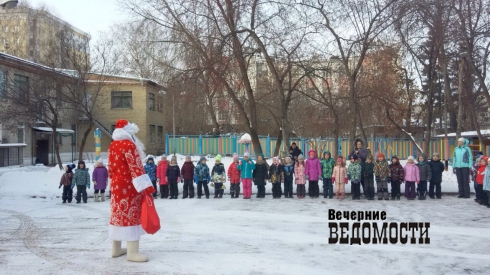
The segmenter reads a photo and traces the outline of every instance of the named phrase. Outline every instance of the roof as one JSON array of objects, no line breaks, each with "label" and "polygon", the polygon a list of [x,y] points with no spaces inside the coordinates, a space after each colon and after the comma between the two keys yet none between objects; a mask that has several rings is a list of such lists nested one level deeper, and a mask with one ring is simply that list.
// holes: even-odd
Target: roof
[{"label": "roof", "polygon": [[26,147],[27,145],[28,144],[20,143],[0,143],[0,148],[11,147]]},{"label": "roof", "polygon": [[[32,128],[38,131],[45,132],[53,132],[53,130],[49,127],[34,127]],[[59,133],[64,133],[68,134],[70,133],[74,133],[74,130],[68,129],[56,128],[56,132]]]},{"label": "roof", "polygon": [[[478,136],[477,131],[465,131],[467,132],[462,132],[461,135],[463,137],[476,137]],[[484,136],[490,136],[490,129],[485,129],[487,130],[480,130],[481,134]],[[448,133],[447,137],[456,137],[456,133]],[[439,135],[436,137],[445,137],[445,134],[441,134],[443,135]]]},{"label": "roof", "polygon": [[11,55],[1,52],[0,53],[0,60],[3,59],[7,59],[18,62],[31,67],[47,71],[55,72],[61,75],[64,75],[69,77],[73,77],[74,76],[58,69],[43,65],[40,64],[29,60],[24,59]]}]

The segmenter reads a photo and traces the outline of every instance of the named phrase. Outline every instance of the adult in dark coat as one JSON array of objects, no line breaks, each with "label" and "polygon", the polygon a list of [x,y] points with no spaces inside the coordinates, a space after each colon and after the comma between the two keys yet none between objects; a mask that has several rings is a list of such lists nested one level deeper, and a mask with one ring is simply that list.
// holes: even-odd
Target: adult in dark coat
[{"label": "adult in dark coat", "polygon": [[[366,161],[367,157],[372,155],[370,149],[366,147],[364,142],[363,140],[359,138],[354,141],[353,148],[350,153],[348,159],[351,159],[353,155],[357,155],[357,156],[361,161],[361,166]],[[364,195],[365,193],[365,185],[364,180],[361,176],[361,184],[363,191]]]},{"label": "adult in dark coat", "polygon": [[303,152],[297,146],[296,142],[293,142],[291,146],[290,147],[289,152],[295,162],[298,160],[298,156],[303,154]]},{"label": "adult in dark coat", "polygon": [[431,169],[432,176],[430,180],[429,193],[429,197],[434,200],[434,187],[435,189],[435,195],[437,199],[441,199],[441,189],[442,175],[445,169],[445,168],[444,164],[440,161],[440,158],[439,153],[435,152],[433,155],[432,160],[428,162],[429,165]]}]

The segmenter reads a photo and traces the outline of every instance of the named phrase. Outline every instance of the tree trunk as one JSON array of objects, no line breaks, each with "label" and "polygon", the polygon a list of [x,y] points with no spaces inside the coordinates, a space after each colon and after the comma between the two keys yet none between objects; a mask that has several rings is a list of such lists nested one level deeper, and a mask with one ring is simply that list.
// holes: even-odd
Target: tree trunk
[{"label": "tree trunk", "polygon": [[219,124],[216,117],[212,103],[212,97],[207,95],[206,96],[207,102],[206,106],[207,110],[209,113],[212,121],[213,127],[217,129],[217,134],[220,134]]},{"label": "tree trunk", "polygon": [[[57,161],[58,166],[62,171],[63,167],[60,155],[59,147],[59,143],[57,137],[57,135],[56,126],[54,126],[55,127],[52,127],[53,134],[53,138],[55,153]],[[56,125],[58,123],[55,123],[55,125]]]},{"label": "tree trunk", "polygon": [[457,124],[456,139],[459,139],[461,135],[462,130],[462,126],[463,106],[462,98],[463,86],[463,79],[464,63],[464,59],[461,59],[460,69],[459,72],[458,93],[458,113]]},{"label": "tree trunk", "polygon": [[338,149],[339,147],[339,133],[340,127],[339,118],[337,113],[334,113],[334,128],[333,132],[334,144],[334,150],[331,155],[331,157],[333,157],[336,159],[339,155],[340,157],[340,153]]},{"label": "tree trunk", "polygon": [[350,84],[349,85],[350,105],[349,103],[351,110],[350,109],[351,122],[350,120],[351,125],[350,129],[349,134],[350,141],[354,141],[356,137],[357,123],[357,117],[356,113],[357,113],[356,109],[357,107],[355,93],[355,81],[356,80],[351,77],[349,79]]},{"label": "tree trunk", "polygon": [[262,150],[260,142],[257,131],[252,127],[250,127],[250,135],[252,139],[252,144],[254,148],[254,153],[257,157],[260,154],[262,154]]},{"label": "tree trunk", "polygon": [[277,136],[277,140],[276,145],[274,151],[274,156],[275,156],[286,157],[281,154],[280,155],[280,150],[283,136],[282,134],[282,130],[279,130],[279,132]]},{"label": "tree trunk", "polygon": [[283,110],[283,116],[281,120],[281,124],[283,143],[284,152],[289,152],[290,141],[289,140],[289,122],[287,116],[287,110],[285,113]]},{"label": "tree trunk", "polygon": [[83,157],[84,149],[87,139],[89,136],[92,130],[93,126],[94,125],[92,120],[89,120],[89,125],[85,132],[84,133],[80,143],[79,152],[79,161],[83,160]]}]

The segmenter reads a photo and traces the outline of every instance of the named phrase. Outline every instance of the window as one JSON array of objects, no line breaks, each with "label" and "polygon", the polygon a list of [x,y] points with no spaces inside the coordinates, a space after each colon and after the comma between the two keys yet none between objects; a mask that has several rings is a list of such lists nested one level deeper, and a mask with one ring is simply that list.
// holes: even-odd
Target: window
[{"label": "window", "polygon": [[18,97],[26,98],[27,100],[27,96],[29,92],[29,78],[25,76],[16,74],[14,74],[14,93],[16,93]]},{"label": "window", "polygon": [[158,126],[157,129],[157,135],[158,143],[161,144],[163,143],[163,126]]},{"label": "window", "polygon": [[155,94],[151,93],[149,95],[149,110],[155,111]]},{"label": "window", "polygon": [[132,108],[132,92],[130,91],[113,91],[112,93],[111,104],[111,108]]},{"label": "window", "polygon": [[25,136],[24,133],[25,133],[24,131],[25,127],[24,129],[24,124],[22,123],[20,124],[18,124],[18,126],[17,131],[18,129],[17,135],[18,139],[17,142],[19,143],[23,143],[25,142],[24,137]]},{"label": "window", "polygon": [[150,143],[153,144],[155,143],[155,125],[151,125],[149,126],[150,136]]},{"label": "window", "polygon": [[4,71],[0,71],[0,97],[4,97],[6,92],[6,72]]},{"label": "window", "polygon": [[62,103],[62,95],[61,86],[57,84],[56,87],[56,105],[57,107],[61,107]]}]

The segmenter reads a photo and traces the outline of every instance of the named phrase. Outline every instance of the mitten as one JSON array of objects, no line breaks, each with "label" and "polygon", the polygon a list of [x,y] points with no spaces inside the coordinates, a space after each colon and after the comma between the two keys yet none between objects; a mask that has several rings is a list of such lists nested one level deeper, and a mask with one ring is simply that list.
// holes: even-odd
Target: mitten
[{"label": "mitten", "polygon": [[149,187],[143,190],[142,192],[144,195],[148,195],[150,196],[156,192],[156,191],[153,186],[149,186]]},{"label": "mitten", "polygon": [[93,181],[94,186],[97,185],[97,182],[95,181]]},{"label": "mitten", "polygon": [[60,189],[62,185],[60,183],[59,188]]},{"label": "mitten", "polygon": [[348,178],[343,179],[345,180],[345,184],[348,184]]},{"label": "mitten", "polygon": [[226,185],[223,184],[222,187],[222,189],[226,189]]},{"label": "mitten", "polygon": [[391,177],[388,177],[387,180],[388,183],[391,183]]},{"label": "mitten", "polygon": [[415,183],[420,184],[420,182],[418,181]]},{"label": "mitten", "polygon": [[194,182],[197,183],[198,183],[198,177],[196,174],[194,177]]},{"label": "mitten", "polygon": [[240,159],[239,164],[240,165],[244,164],[243,163]]},{"label": "mitten", "polygon": [[335,181],[335,177],[332,177],[331,180],[333,184]]},{"label": "mitten", "polygon": [[181,178],[179,177],[178,176],[177,182],[181,182]]},{"label": "mitten", "polygon": [[349,173],[347,176],[348,180],[351,180],[351,177]]},{"label": "mitten", "polygon": [[214,187],[214,183],[212,181],[210,184],[211,187]]},{"label": "mitten", "polygon": [[75,186],[75,184],[72,184],[71,186],[72,190]]},{"label": "mitten", "polygon": [[87,184],[87,188],[90,189],[90,184],[91,183]]},{"label": "mitten", "polygon": [[453,168],[453,174],[456,174],[456,168]]},{"label": "mitten", "polygon": [[168,182],[168,177],[165,177],[165,181]]}]

